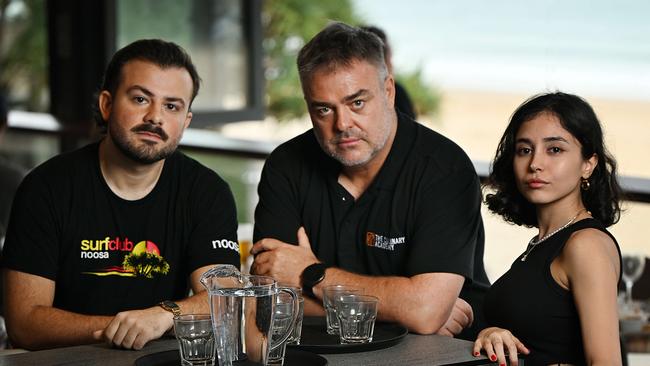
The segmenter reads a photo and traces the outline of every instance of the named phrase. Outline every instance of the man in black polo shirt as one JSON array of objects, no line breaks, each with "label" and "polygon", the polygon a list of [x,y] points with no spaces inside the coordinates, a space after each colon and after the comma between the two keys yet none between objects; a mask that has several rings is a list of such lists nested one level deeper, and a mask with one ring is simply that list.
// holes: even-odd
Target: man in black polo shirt
[{"label": "man in black polo shirt", "polygon": [[[272,276],[283,284],[300,286],[317,301],[306,301],[305,314],[323,313],[318,304],[324,286],[334,284],[354,284],[363,287],[366,293],[380,297],[378,317],[382,320],[398,322],[417,333],[457,334],[472,322],[472,310],[459,296],[473,305],[476,315],[480,314],[480,289],[488,284],[482,261],[484,233],[480,211],[481,194],[478,178],[467,155],[453,142],[404,116],[397,117],[394,108],[394,80],[387,70],[381,42],[375,34],[340,23],[335,23],[328,26],[303,47],[298,56],[298,66],[304,95],[314,128],[283,144],[274,151],[266,162],[259,187],[260,202],[256,208],[252,272]],[[462,335],[473,338],[473,331]]]}]

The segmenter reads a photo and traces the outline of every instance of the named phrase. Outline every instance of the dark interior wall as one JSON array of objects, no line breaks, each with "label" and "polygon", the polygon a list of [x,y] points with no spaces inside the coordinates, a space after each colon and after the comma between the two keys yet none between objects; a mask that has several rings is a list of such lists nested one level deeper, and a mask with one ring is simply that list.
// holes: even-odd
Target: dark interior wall
[{"label": "dark interior wall", "polygon": [[50,91],[51,99],[51,113],[62,123],[64,130],[61,143],[61,150],[66,151],[77,147],[79,139],[88,135],[94,126],[93,115],[94,96],[100,84],[108,53],[113,47],[113,18],[109,0],[50,0],[47,4]]}]

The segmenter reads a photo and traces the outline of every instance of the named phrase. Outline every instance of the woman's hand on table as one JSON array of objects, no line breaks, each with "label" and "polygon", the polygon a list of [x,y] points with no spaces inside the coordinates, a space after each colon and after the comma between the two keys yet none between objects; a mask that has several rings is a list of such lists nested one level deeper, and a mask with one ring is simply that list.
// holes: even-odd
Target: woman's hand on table
[{"label": "woman's hand on table", "polygon": [[491,327],[482,330],[479,334],[474,344],[473,355],[479,358],[481,350],[485,350],[487,357],[494,362],[498,361],[499,365],[506,366],[506,359],[505,350],[507,349],[510,365],[515,366],[519,365],[517,356],[518,352],[525,354],[529,354],[530,352],[519,339],[518,339],[508,330],[496,327]]}]

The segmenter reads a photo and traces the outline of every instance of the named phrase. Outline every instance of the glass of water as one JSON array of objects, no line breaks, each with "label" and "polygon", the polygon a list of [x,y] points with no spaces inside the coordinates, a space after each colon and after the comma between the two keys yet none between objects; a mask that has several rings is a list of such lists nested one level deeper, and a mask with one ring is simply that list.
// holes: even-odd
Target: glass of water
[{"label": "glass of water", "polygon": [[339,328],[340,342],[343,344],[368,343],[372,341],[375,321],[377,316],[377,310],[378,298],[373,296],[353,294],[340,296],[335,302],[336,312],[339,322]]},{"label": "glass of water", "polygon": [[179,343],[179,347],[181,359],[182,366],[213,366],[215,357],[214,337],[211,318],[209,314],[185,314],[174,318],[174,331]]}]

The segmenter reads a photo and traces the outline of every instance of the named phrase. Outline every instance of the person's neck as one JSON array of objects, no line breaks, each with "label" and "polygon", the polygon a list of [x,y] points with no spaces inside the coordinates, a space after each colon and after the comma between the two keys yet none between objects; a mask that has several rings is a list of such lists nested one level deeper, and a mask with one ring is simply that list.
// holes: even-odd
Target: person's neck
[{"label": "person's neck", "polygon": [[347,167],[344,166],[339,174],[338,181],[354,198],[356,200],[362,195],[374,180],[385,162],[391,150],[396,135],[397,125],[396,121],[392,126],[392,130],[383,149],[378,152],[372,159],[365,164],[359,166]]},{"label": "person's neck", "polygon": [[100,169],[103,177],[111,190],[119,197],[126,200],[137,200],[143,198],[153,190],[161,174],[164,164],[164,159],[151,164],[143,164],[137,163],[124,155],[114,144],[108,136],[101,141],[99,148],[99,155]]},{"label": "person's neck", "polygon": [[589,217],[589,214],[581,200],[577,199],[578,200],[567,200],[567,202],[557,202],[551,205],[537,206],[537,213],[539,233],[537,238],[541,238],[563,226],[573,219],[574,223],[585,217]]}]

